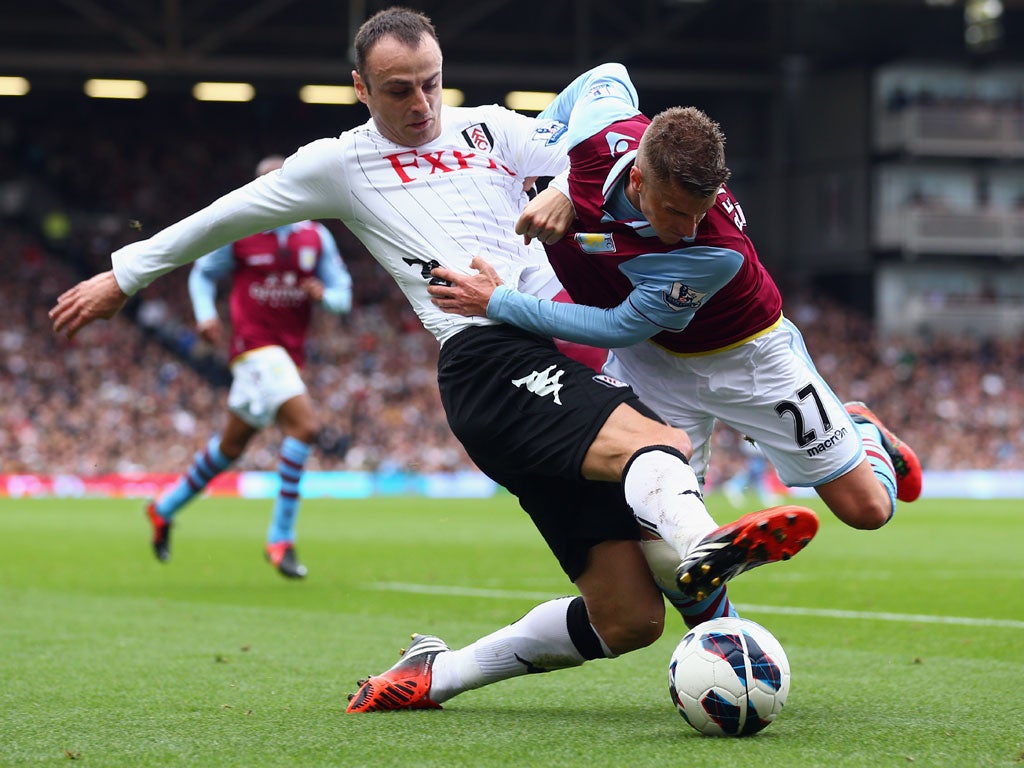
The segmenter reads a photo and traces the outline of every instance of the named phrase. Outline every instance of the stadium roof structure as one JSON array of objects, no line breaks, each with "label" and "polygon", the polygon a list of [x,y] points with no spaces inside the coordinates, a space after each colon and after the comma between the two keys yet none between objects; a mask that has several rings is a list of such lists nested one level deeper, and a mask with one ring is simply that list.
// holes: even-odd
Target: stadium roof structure
[{"label": "stadium roof structure", "polygon": [[[898,58],[972,57],[964,41],[965,4],[999,5],[1001,38],[983,52],[988,56],[1021,55],[1022,45],[1009,46],[1009,39],[1024,40],[1024,0],[544,0],[477,0],[438,0],[404,3],[428,13],[437,25],[445,54],[446,82],[455,86],[480,85],[501,88],[557,89],[579,72],[600,61],[621,61],[629,66],[638,85],[646,89],[771,90],[778,73],[788,66],[832,67],[884,63]],[[33,0],[6,11],[0,29],[0,75],[21,75],[53,84],[80,84],[82,77],[210,78],[261,79],[266,81],[349,82],[349,43],[359,23],[390,2],[321,0]]]}]

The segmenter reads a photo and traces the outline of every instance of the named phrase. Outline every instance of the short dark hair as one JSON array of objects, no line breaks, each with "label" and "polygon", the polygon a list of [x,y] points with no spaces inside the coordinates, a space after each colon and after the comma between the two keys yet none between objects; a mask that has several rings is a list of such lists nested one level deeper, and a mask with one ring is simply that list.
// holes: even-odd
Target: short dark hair
[{"label": "short dark hair", "polygon": [[355,69],[365,79],[365,63],[371,49],[384,38],[390,36],[409,46],[417,47],[425,34],[434,40],[438,40],[436,30],[430,18],[418,10],[394,6],[378,12],[365,21],[356,33],[354,41]]},{"label": "short dark hair", "polygon": [[643,135],[639,151],[642,170],[653,175],[660,183],[668,182],[698,197],[705,198],[717,193],[718,189],[727,181],[731,173],[725,162],[725,137],[718,123],[709,118],[704,112],[694,107],[671,107],[655,116]]}]

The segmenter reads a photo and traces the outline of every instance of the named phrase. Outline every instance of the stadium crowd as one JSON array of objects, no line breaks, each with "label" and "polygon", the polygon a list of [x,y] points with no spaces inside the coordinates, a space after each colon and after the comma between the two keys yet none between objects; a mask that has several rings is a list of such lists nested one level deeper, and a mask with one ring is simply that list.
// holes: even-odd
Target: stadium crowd
[{"label": "stadium crowd", "polygon": [[[71,148],[65,131],[44,130],[30,120],[0,123],[0,244],[7,266],[0,287],[0,473],[101,474],[112,472],[177,472],[200,446],[227,396],[224,351],[205,348],[194,332],[183,268],[142,292],[114,321],[92,325],[70,342],[53,335],[46,312],[58,294],[86,274],[108,267],[110,250],[183,216],[248,178],[263,152],[296,145],[321,132],[239,143],[234,127],[214,130],[202,118],[169,127],[158,124],[115,129],[100,115],[83,121]],[[867,316],[820,298],[791,295],[784,310],[801,328],[819,368],[843,399],[865,400],[918,451],[926,470],[1024,469],[1024,349],[1011,342],[948,335],[879,338]],[[354,282],[354,310],[348,317],[317,314],[304,377],[326,425],[308,469],[444,471],[470,468],[470,461],[447,427],[434,380],[437,349],[391,281],[346,230],[335,222],[325,222],[335,235]],[[709,486],[725,481],[743,464],[738,435],[723,427],[716,435]],[[275,465],[278,436],[272,428],[255,440],[238,469],[266,469]],[[786,294],[786,275],[776,275]]]},{"label": "stadium crowd", "polygon": [[[223,351],[204,349],[191,330],[184,286],[176,284],[177,296],[144,297],[134,318],[128,313],[88,328],[70,343],[52,334],[46,312],[54,297],[77,279],[75,271],[47,250],[35,236],[7,224],[0,228],[0,245],[12,266],[0,287],[0,353],[4,370],[0,383],[0,461],[4,473],[99,474],[110,472],[174,472],[192,456],[226,396],[223,377],[215,386],[200,371],[217,371]],[[1010,341],[950,337],[878,338],[866,316],[830,303],[801,300],[787,305],[786,312],[801,326],[820,369],[843,398],[871,402],[919,452],[926,469],[1024,469],[1024,392],[1017,374],[1024,366],[1024,351]],[[374,269],[355,269],[357,304],[350,318],[318,314],[305,376],[327,424],[311,469],[443,471],[468,468],[470,463],[445,423],[435,384],[436,346],[383,274]],[[730,476],[741,459],[735,432],[718,430],[711,484]],[[267,434],[244,456],[241,469],[274,466],[276,435]],[[343,246],[351,257],[356,247],[350,242]],[[158,324],[165,343],[151,328]]]}]

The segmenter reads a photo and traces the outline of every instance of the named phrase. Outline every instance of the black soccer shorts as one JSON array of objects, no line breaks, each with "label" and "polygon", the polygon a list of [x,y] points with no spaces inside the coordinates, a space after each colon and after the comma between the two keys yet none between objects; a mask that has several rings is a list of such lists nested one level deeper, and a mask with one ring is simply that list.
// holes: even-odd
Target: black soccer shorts
[{"label": "black soccer shorts", "polygon": [[583,573],[589,548],[600,541],[639,538],[638,528],[624,497],[621,483],[586,481],[580,474],[585,454],[611,412],[623,402],[654,418],[658,418],[640,403],[631,388],[561,354],[552,341],[508,325],[491,325],[466,329],[442,345],[438,365],[439,391],[451,428],[480,470],[517,496],[522,507],[528,512],[570,579],[574,581]]}]

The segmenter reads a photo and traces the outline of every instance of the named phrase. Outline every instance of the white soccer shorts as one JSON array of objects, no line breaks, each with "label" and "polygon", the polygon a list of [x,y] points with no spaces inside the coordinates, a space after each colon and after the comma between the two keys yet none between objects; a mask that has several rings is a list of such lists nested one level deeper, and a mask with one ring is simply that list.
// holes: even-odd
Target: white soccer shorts
[{"label": "white soccer shorts", "polygon": [[233,379],[228,398],[228,409],[253,428],[262,429],[274,422],[278,408],[285,402],[308,391],[296,365],[282,346],[267,346],[247,351],[233,360],[231,366]]},{"label": "white soccer shorts", "polygon": [[673,425],[686,431],[693,445],[692,467],[702,482],[710,459],[710,438],[717,419],[755,440],[775,468],[781,481],[789,486],[813,487],[833,480],[851,470],[865,458],[860,436],[839,398],[817,372],[797,327],[784,318],[777,328],[734,349],[705,355],[676,356],[650,342],[612,351],[603,372],[631,384],[641,400]]}]

